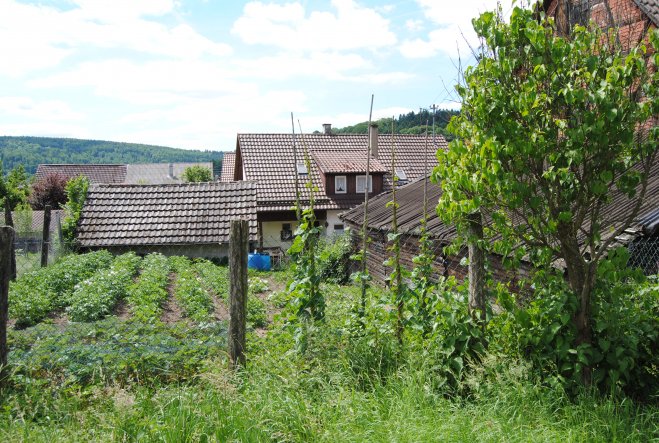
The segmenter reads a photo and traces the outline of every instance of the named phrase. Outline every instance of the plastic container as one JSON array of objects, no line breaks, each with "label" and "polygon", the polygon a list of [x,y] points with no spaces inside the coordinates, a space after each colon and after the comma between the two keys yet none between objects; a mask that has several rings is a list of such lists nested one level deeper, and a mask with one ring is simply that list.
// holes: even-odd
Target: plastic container
[{"label": "plastic container", "polygon": [[257,253],[249,253],[248,256],[248,268],[257,270],[262,271],[270,271],[271,267],[271,258],[269,254]]}]

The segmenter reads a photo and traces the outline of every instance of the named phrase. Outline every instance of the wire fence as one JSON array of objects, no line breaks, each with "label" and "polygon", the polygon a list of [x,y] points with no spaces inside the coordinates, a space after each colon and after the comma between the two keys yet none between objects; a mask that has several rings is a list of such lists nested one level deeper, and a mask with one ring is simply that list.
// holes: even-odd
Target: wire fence
[{"label": "wire fence", "polygon": [[[228,264],[228,245],[189,244],[183,245],[171,245],[164,242],[159,244],[101,248],[117,254],[132,251],[142,256],[157,252],[170,256],[184,256],[190,258],[206,258],[217,264]],[[262,235],[257,240],[250,242],[250,265],[264,269],[278,270],[287,267],[291,256],[288,251],[296,236]],[[442,278],[454,277],[458,282],[465,282],[469,272],[467,247],[463,246],[450,254],[444,252],[448,242],[435,239],[430,243],[433,257],[431,278],[436,281]],[[369,231],[366,261],[368,271],[374,281],[387,286],[393,267],[385,264],[392,255],[392,242],[386,231]],[[40,268],[43,246],[43,232],[34,230],[24,231],[15,228],[14,240],[17,276]],[[359,271],[361,264],[345,257],[350,257],[362,248],[362,234],[354,229],[344,232],[335,232],[329,235],[321,234],[322,245],[317,254],[325,254],[325,259],[343,255],[348,264],[348,272]],[[659,236],[637,238],[628,244],[630,255],[629,266],[639,268],[647,275],[659,274]],[[494,281],[515,284],[521,279],[529,275],[530,265],[524,263],[513,269],[505,264],[500,256],[491,254],[486,256],[486,272]],[[411,274],[417,266],[414,259],[421,253],[420,236],[412,234],[404,234],[399,237],[401,267],[406,275]],[[46,246],[48,265],[54,263],[61,257],[72,252],[62,240],[61,232],[56,226],[51,230]]]}]

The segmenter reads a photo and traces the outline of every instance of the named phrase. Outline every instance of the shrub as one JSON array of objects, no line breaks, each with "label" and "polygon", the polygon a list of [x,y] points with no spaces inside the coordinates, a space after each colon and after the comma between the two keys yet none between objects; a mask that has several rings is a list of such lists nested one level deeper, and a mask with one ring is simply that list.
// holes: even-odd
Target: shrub
[{"label": "shrub", "polygon": [[67,201],[66,185],[68,180],[66,176],[58,173],[52,173],[45,176],[33,184],[29,198],[29,202],[33,209],[40,210],[44,209],[46,205],[50,205],[52,209],[60,209]]},{"label": "shrub", "polygon": [[349,280],[352,249],[350,234],[346,233],[331,239],[323,240],[319,240],[318,251],[318,272],[321,279],[327,282],[339,284],[345,284]]}]

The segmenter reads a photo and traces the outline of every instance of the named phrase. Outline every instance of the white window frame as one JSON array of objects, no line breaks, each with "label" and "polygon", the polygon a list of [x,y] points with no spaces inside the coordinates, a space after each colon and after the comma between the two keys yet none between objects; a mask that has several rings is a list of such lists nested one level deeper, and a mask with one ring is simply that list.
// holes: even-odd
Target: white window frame
[{"label": "white window frame", "polygon": [[306,163],[303,161],[298,160],[296,166],[298,175],[308,175],[308,169],[307,171]]},{"label": "white window frame", "polygon": [[[336,194],[346,194],[347,192],[347,176],[343,175],[343,176],[338,175],[334,177],[335,179],[335,186],[334,190]],[[343,182],[342,191],[339,191],[339,182],[341,181]]]},{"label": "white window frame", "polygon": [[[366,176],[364,175],[357,175],[356,178],[356,192],[359,193],[364,193],[365,191],[365,186]],[[371,193],[373,192],[373,176],[369,174],[368,179],[368,192]]]}]

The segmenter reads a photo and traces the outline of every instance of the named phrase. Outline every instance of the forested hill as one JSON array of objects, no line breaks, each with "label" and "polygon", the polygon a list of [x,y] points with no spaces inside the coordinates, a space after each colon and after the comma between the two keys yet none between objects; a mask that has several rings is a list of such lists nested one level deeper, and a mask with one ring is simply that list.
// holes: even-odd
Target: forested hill
[{"label": "forested hill", "polygon": [[[433,119],[432,112],[427,110],[423,110],[418,113],[412,112],[405,114],[400,114],[395,120],[395,132],[402,134],[421,134],[425,132],[427,121],[429,133],[432,129],[432,125]],[[452,117],[459,114],[460,111],[440,109],[435,111],[435,129],[436,133],[444,135],[449,140],[453,138],[446,130],[446,126]],[[342,128],[332,129],[336,134],[346,133],[367,133],[368,122],[363,122],[355,125]],[[376,121],[380,129],[380,132],[391,132],[391,128],[392,118],[385,118]]]},{"label": "forested hill", "polygon": [[215,151],[188,150],[159,146],[129,143],[105,141],[62,138],[16,136],[0,136],[0,159],[5,172],[22,163],[28,174],[34,174],[38,164],[50,164],[65,163],[74,164],[107,163],[121,164],[134,163],[195,162],[214,161],[216,168],[221,161],[222,153]]}]

